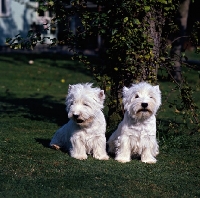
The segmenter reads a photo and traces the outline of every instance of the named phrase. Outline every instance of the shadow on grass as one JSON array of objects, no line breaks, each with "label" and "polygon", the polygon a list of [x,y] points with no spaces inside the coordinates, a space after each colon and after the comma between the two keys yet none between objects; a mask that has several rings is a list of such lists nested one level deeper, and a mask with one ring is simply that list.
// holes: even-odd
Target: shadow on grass
[{"label": "shadow on grass", "polygon": [[[55,150],[57,149],[55,149],[51,147],[50,147],[49,143],[50,145],[51,139],[36,138],[35,137],[35,141],[38,143],[43,145],[43,147],[48,148],[54,150]],[[70,155],[68,151],[64,150],[61,148],[62,149],[58,149],[57,151],[62,151],[60,152],[67,153],[69,155]]]},{"label": "shadow on grass", "polygon": [[43,147],[48,148],[50,148],[49,144],[50,144],[51,139],[35,138],[35,141],[38,142],[38,143],[43,145]]},{"label": "shadow on grass", "polygon": [[8,54],[3,54],[3,57],[12,57],[12,59],[10,59],[0,58],[0,61],[4,61],[17,66],[18,67],[22,66],[25,64],[29,65],[29,60],[33,60],[34,62],[38,62],[38,63],[47,65],[47,64],[52,67],[62,68],[76,72],[84,73],[85,75],[92,76],[91,72],[87,69],[86,70],[85,66],[77,61],[74,61],[70,58],[73,57],[69,55],[51,54],[42,53],[40,54],[28,54],[14,53],[10,53]]},{"label": "shadow on grass", "polygon": [[35,97],[29,98],[16,98],[12,95],[6,95],[8,96],[0,97],[0,110],[2,115],[9,115],[10,117],[19,116],[33,120],[44,121],[46,121],[58,124],[60,126],[61,126],[67,122],[68,122],[68,119],[67,114],[65,110],[65,105],[55,101],[52,96],[48,96],[48,95],[41,98],[33,98]]},{"label": "shadow on grass", "polygon": [[[50,147],[50,145],[49,145],[51,141],[51,139],[35,138],[35,141],[38,143],[43,145],[43,147],[51,149],[56,150],[56,149]],[[115,154],[113,153],[109,153],[108,150],[108,145],[106,145],[106,150],[108,154],[111,159],[115,159]],[[137,155],[134,155],[130,158],[133,160],[139,160],[137,161],[141,160],[141,157]],[[61,149],[57,150],[58,151],[62,151],[60,152],[67,153],[69,155],[70,155],[68,151]]]}]

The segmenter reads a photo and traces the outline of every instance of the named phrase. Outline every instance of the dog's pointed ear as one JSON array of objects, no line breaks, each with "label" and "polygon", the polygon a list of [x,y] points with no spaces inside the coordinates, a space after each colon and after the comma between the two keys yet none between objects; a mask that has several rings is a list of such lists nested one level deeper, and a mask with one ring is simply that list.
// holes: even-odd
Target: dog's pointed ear
[{"label": "dog's pointed ear", "polygon": [[154,88],[159,94],[160,92],[159,85],[155,85],[157,86],[154,86]]},{"label": "dog's pointed ear", "polygon": [[123,95],[125,96],[127,92],[127,91],[130,89],[124,86],[123,89]]},{"label": "dog's pointed ear", "polygon": [[104,90],[102,90],[98,93],[100,94],[98,95],[101,101],[103,101],[105,98]]}]

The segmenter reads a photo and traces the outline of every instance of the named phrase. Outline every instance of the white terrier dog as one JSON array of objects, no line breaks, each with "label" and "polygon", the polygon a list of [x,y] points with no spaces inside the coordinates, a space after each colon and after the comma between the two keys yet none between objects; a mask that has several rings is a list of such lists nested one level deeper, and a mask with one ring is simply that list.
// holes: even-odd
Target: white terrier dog
[{"label": "white terrier dog", "polygon": [[109,158],[106,152],[106,137],[105,139],[106,125],[104,115],[102,112],[105,96],[104,91],[97,88],[92,88],[92,84],[87,83],[84,84],[69,85],[68,94],[66,98],[66,110],[68,113],[69,122],[56,131],[56,132],[50,143],[50,147],[57,149],[63,149],[69,152],[71,156],[75,158],[80,160],[87,159],[87,154],[93,154],[94,158],[102,160],[106,160]]},{"label": "white terrier dog", "polygon": [[126,87],[123,88],[123,103],[125,111],[124,118],[119,125],[117,129],[111,136],[108,141],[109,149],[108,151],[111,153],[115,153],[115,158],[117,161],[125,163],[130,161],[132,155],[136,154],[141,156],[141,161],[147,163],[157,163],[155,158],[159,151],[159,147],[156,138],[156,118],[155,116],[158,109],[161,104],[161,93],[158,86],[152,86],[146,82],[142,82],[138,84],[133,84],[129,89]]}]

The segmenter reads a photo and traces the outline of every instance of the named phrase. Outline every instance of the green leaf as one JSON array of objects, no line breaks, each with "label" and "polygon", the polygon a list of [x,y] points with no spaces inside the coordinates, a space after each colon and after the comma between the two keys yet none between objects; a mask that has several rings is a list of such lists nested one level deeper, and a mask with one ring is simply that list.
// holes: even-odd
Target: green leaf
[{"label": "green leaf", "polygon": [[134,19],[134,24],[138,24],[136,25],[141,24],[139,20],[140,19]]},{"label": "green leaf", "polygon": [[158,0],[158,2],[165,4],[167,4],[167,1],[165,0]]},{"label": "green leaf", "polygon": [[160,60],[165,61],[165,57],[160,57]]},{"label": "green leaf", "polygon": [[125,17],[123,21],[124,21],[125,24],[128,20],[128,17]]},{"label": "green leaf", "polygon": [[150,6],[144,6],[144,9],[147,13],[150,9]]},{"label": "green leaf", "polygon": [[170,9],[170,7],[165,7],[164,9],[167,11],[171,10]]},{"label": "green leaf", "polygon": [[54,4],[53,0],[52,2],[51,0],[49,3],[50,6],[53,6]]},{"label": "green leaf", "polygon": [[6,38],[6,43],[8,43],[13,39],[10,38]]},{"label": "green leaf", "polygon": [[112,35],[116,34],[118,31],[117,29],[113,29],[112,31]]}]

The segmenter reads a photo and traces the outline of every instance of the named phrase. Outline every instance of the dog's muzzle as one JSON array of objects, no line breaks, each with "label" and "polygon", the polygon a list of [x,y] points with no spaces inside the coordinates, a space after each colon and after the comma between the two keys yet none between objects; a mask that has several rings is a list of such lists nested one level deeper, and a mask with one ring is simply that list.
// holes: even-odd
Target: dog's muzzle
[{"label": "dog's muzzle", "polygon": [[83,123],[84,121],[84,120],[79,118],[79,115],[75,114],[73,114],[73,119],[79,124]]},{"label": "dog's muzzle", "polygon": [[141,107],[143,107],[139,109],[137,113],[143,112],[147,112],[152,113],[152,112],[148,107],[148,103],[141,103]]},{"label": "dog's muzzle", "polygon": [[73,118],[76,123],[82,126],[87,125],[91,123],[92,123],[92,122],[94,118],[95,117],[90,117],[86,119],[81,119],[81,116],[79,115],[73,114]]}]

